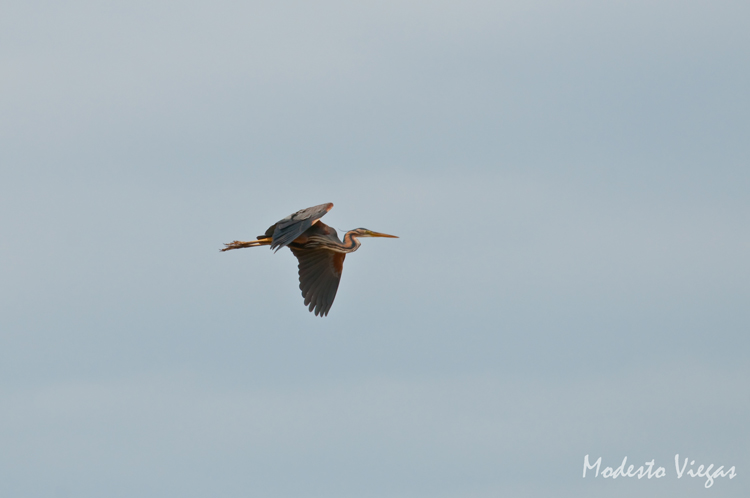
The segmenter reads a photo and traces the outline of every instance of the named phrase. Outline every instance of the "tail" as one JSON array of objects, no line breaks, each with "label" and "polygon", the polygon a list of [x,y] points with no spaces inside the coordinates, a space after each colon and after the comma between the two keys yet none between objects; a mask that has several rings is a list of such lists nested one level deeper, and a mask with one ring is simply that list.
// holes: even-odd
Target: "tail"
[{"label": "tail", "polygon": [[238,249],[242,248],[262,246],[267,245],[271,245],[272,241],[270,237],[267,238],[263,237],[253,241],[245,241],[247,242],[239,241],[234,241],[225,245],[225,248],[221,249],[222,252],[234,249]]}]

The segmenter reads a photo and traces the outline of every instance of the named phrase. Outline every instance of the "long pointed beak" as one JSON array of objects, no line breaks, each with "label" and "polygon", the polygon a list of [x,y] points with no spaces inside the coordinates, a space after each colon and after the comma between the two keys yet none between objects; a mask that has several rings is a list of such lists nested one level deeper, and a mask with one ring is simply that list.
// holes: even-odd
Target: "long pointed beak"
[{"label": "long pointed beak", "polygon": [[377,237],[396,238],[400,238],[397,236],[381,233],[375,232],[370,231],[369,235],[372,237]]}]

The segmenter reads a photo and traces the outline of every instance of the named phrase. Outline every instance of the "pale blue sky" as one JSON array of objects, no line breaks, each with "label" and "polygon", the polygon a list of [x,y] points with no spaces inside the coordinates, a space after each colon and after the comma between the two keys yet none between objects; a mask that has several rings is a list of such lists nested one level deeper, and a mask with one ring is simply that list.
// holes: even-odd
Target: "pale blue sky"
[{"label": "pale blue sky", "polygon": [[[750,220],[750,6],[745,2],[227,2],[150,2],[5,2],[0,27],[0,495],[16,497],[198,497],[213,496],[418,498],[748,496],[749,432]],[[397,239],[365,239],[359,251],[348,257],[336,302],[325,320],[307,313],[298,289],[296,261],[289,251],[249,250],[219,253],[222,243],[256,236],[281,217],[324,201],[336,204],[324,221],[342,231],[361,226],[401,236]],[[617,466],[625,455],[637,466],[653,458],[668,471],[660,481],[581,479],[584,454]],[[738,477],[704,489],[702,479],[675,478],[675,452],[706,464],[737,466]]]}]

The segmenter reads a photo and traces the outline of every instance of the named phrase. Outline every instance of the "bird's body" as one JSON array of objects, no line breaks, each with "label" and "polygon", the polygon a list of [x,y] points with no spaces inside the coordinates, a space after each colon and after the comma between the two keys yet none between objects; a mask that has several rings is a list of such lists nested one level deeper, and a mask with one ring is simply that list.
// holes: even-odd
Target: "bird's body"
[{"label": "bird's body", "polygon": [[360,228],[345,233],[343,243],[338,237],[337,231],[319,220],[333,207],[332,202],[301,210],[281,220],[268,228],[264,235],[258,236],[257,240],[247,242],[235,241],[226,245],[222,251],[243,248],[269,245],[272,250],[277,250],[288,246],[298,260],[300,288],[309,310],[317,315],[326,316],[333,304],[343,269],[343,264],[346,254],[356,251],[361,244],[357,237],[397,237]]}]

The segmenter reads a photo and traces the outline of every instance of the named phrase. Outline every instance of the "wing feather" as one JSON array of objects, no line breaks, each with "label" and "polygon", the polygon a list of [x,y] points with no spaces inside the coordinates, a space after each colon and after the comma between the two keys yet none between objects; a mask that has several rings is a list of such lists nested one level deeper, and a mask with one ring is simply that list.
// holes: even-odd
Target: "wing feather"
[{"label": "wing feather", "polygon": [[281,248],[287,246],[308,229],[319,219],[332,209],[333,203],[326,203],[297,211],[273,225],[266,231],[265,237],[272,237],[271,249],[277,251]]},{"label": "wing feather", "polygon": [[336,295],[342,273],[345,254],[325,249],[304,249],[289,247],[300,263],[298,265],[299,273],[300,289],[304,298],[304,302],[316,316],[326,316],[330,310]]}]

